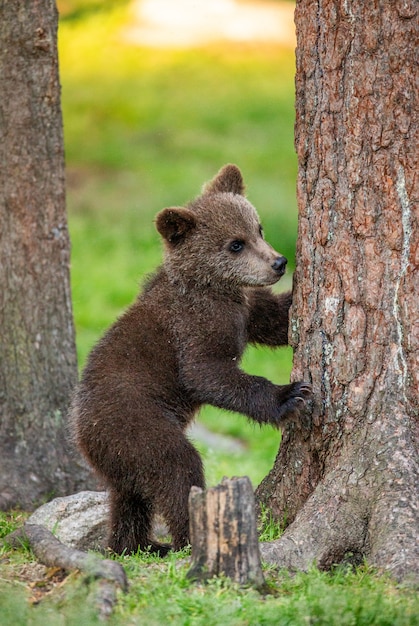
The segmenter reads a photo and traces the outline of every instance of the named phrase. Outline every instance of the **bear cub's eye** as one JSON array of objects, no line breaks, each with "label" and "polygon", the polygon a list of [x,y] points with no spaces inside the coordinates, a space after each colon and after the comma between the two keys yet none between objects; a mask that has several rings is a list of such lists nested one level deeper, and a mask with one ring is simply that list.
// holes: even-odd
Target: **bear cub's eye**
[{"label": "bear cub's eye", "polygon": [[259,225],[259,234],[262,239],[264,238],[264,234],[262,225]]},{"label": "bear cub's eye", "polygon": [[245,245],[245,242],[241,240],[236,240],[232,242],[229,247],[229,250],[234,253],[238,253],[242,251]]}]

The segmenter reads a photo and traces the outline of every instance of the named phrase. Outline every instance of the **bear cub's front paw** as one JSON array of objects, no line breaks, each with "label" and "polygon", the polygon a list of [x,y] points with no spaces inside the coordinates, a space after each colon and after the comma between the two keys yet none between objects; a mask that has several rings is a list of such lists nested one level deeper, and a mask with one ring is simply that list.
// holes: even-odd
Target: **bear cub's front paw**
[{"label": "bear cub's front paw", "polygon": [[276,413],[273,422],[274,424],[278,425],[286,419],[299,417],[300,413],[305,409],[307,402],[312,398],[312,387],[310,383],[304,382],[296,382],[291,384],[283,386],[278,389],[278,404]]}]

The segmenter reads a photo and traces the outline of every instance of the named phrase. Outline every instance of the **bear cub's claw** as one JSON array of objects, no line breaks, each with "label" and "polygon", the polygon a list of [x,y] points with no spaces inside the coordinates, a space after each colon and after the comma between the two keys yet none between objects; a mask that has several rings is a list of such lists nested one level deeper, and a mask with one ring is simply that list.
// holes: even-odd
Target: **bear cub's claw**
[{"label": "bear cub's claw", "polygon": [[305,409],[307,403],[310,399],[312,395],[312,384],[305,382],[297,382],[289,385],[286,385],[280,388],[279,398],[280,404],[274,419],[274,424],[278,425],[286,419],[299,417],[300,413]]}]

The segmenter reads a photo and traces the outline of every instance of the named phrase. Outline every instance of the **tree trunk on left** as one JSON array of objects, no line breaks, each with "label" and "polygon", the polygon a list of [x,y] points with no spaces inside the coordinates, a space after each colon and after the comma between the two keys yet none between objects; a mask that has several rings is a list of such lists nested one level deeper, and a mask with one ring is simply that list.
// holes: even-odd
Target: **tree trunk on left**
[{"label": "tree trunk on left", "polygon": [[67,449],[64,421],[70,392],[77,379],[77,367],[69,281],[69,244],[65,207],[64,156],[57,53],[57,11],[53,0],[0,0],[0,329],[0,509],[5,510],[14,506],[29,508],[51,495],[64,495],[86,484],[87,472]]}]

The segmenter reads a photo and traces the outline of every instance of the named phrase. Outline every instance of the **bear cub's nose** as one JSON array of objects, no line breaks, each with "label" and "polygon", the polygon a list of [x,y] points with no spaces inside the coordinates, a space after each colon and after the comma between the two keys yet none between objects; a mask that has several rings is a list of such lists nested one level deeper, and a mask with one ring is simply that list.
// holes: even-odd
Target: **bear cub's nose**
[{"label": "bear cub's nose", "polygon": [[280,257],[277,257],[272,265],[272,267],[276,273],[280,275],[284,274],[286,267],[287,263],[287,259],[283,256],[278,256]]}]

